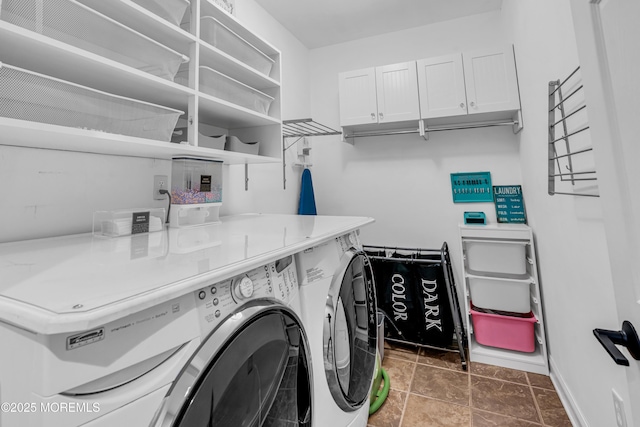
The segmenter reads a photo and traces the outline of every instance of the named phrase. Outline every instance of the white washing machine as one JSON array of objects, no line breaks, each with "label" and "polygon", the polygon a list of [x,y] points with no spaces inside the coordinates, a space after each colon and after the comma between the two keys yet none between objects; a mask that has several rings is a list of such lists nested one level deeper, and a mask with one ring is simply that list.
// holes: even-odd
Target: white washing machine
[{"label": "white washing machine", "polygon": [[13,343],[11,351],[0,351],[0,401],[13,403],[0,413],[0,424],[4,427],[109,427],[119,426],[228,427],[294,425],[309,426],[312,418],[310,351],[300,316],[300,306],[294,257],[290,256],[252,270],[225,281],[209,285],[181,297],[90,330],[73,334],[39,335],[6,325],[0,326],[0,340]]},{"label": "white washing machine", "polygon": [[377,337],[375,288],[370,264],[358,241],[357,234],[351,233],[315,247],[296,255],[300,285],[300,295],[304,325],[309,336],[314,379],[313,400],[313,427],[364,427],[368,423],[369,395],[375,368]]}]

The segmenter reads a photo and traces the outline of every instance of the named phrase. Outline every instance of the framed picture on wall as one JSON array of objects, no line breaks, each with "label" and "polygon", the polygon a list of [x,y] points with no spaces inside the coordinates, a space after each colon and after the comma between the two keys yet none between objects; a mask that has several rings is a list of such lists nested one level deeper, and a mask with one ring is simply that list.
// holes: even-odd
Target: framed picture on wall
[{"label": "framed picture on wall", "polygon": [[508,185],[506,186],[493,186],[494,201],[498,223],[527,223],[521,185]]}]

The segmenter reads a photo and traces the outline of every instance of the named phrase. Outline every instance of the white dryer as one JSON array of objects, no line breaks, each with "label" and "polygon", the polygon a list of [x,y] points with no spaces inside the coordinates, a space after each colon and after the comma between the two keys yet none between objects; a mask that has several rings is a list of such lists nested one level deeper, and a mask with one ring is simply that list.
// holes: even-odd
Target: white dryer
[{"label": "white dryer", "polygon": [[338,427],[364,427],[368,423],[369,395],[375,368],[377,340],[375,285],[369,260],[362,250],[355,232],[296,254],[300,285],[300,295],[304,325],[309,336],[314,379],[313,400],[314,413],[313,427],[333,426]]},{"label": "white dryer", "polygon": [[0,401],[15,404],[0,414],[0,425],[7,427],[110,427],[118,426],[231,427],[284,425],[289,422],[302,426],[310,426],[312,386],[308,343],[301,319],[295,263],[292,255],[218,283],[213,283],[175,299],[127,316],[94,329],[71,334],[39,335],[4,324],[0,324],[0,340],[12,343],[11,351],[0,351]]}]

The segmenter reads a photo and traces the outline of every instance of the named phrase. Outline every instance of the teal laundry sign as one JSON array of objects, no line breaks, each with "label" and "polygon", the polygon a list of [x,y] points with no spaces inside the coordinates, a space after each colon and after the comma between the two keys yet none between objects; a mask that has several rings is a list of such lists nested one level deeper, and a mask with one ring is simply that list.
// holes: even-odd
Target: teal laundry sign
[{"label": "teal laundry sign", "polygon": [[510,186],[493,186],[494,201],[496,208],[497,219],[498,223],[526,223],[526,216],[523,199],[522,190],[520,185],[512,185]]}]

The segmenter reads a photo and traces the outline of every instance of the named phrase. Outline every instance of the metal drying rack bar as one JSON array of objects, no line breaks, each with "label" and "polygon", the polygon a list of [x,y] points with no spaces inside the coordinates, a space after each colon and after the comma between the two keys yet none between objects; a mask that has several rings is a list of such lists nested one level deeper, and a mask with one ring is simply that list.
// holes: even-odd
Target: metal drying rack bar
[{"label": "metal drying rack bar", "polygon": [[[443,269],[446,290],[453,319],[455,337],[457,345],[456,349],[448,348],[394,338],[386,337],[384,339],[391,342],[414,345],[420,347],[456,352],[460,353],[461,365],[463,370],[467,370],[466,343],[466,333],[463,326],[462,315],[457,294],[448,247],[445,241],[440,249],[411,248],[368,245],[363,245],[364,251],[393,251],[395,252],[400,251],[407,252],[414,257],[408,258],[398,258],[386,256],[371,255],[367,254],[368,258],[383,261],[422,264],[440,264]],[[418,257],[426,255],[439,256],[439,259],[422,259]],[[385,316],[391,325],[399,331],[392,320],[385,312]]]},{"label": "metal drying rack bar", "polygon": [[[589,129],[588,124],[576,130],[569,132],[567,121],[576,114],[586,109],[586,104],[579,107],[567,114],[565,110],[565,102],[584,90],[582,83],[574,89],[568,95],[563,96],[562,87],[575,76],[580,69],[579,65],[564,81],[557,80],[549,82],[548,97],[548,120],[549,126],[548,161],[548,195],[568,195],[594,197],[599,197],[599,194],[592,193],[570,192],[556,191],[556,179],[559,178],[561,182],[566,181],[574,185],[580,181],[597,181],[596,170],[575,171],[574,164],[574,156],[583,154],[593,151],[592,147],[572,151],[570,138]],[[565,154],[558,154],[556,143],[564,141]],[[556,133],[558,124],[562,124],[562,135],[557,138]],[[566,162],[565,167],[567,171],[563,173],[560,162],[563,158]],[[560,119],[556,120],[556,112],[560,112]]]},{"label": "metal drying rack bar", "polygon": [[[282,152],[283,174],[283,189],[286,189],[286,163],[285,152],[294,145],[300,141],[304,137],[339,135],[342,133],[341,132],[319,123],[309,118],[304,119],[283,120],[282,124],[283,135]],[[286,140],[289,138],[296,138],[294,142],[290,143],[287,147]]]}]

